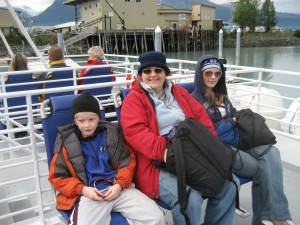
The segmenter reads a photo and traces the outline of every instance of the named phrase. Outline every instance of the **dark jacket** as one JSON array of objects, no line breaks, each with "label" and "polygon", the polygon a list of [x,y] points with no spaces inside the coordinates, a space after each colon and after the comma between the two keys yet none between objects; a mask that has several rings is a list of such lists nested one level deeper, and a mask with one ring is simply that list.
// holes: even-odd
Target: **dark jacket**
[{"label": "dark jacket", "polygon": [[221,77],[216,85],[213,90],[218,93],[222,94],[224,97],[223,101],[226,111],[226,117],[222,118],[221,114],[218,108],[215,104],[210,101],[210,98],[205,88],[202,74],[201,69],[203,62],[211,58],[219,60],[215,56],[211,55],[202,56],[198,61],[196,68],[194,81],[195,85],[195,90],[191,94],[203,105],[212,121],[216,129],[217,129],[221,122],[221,121],[226,122],[233,124],[234,122],[232,118],[236,115],[236,110],[228,98],[227,94],[226,81],[225,68],[220,61],[222,73]]},{"label": "dark jacket", "polygon": [[[79,138],[78,137],[78,127],[74,124],[70,124],[58,128],[58,134],[55,142],[54,151],[54,156],[51,162],[49,176],[49,181],[53,184],[54,188],[60,193],[57,197],[57,209],[68,210],[72,208],[75,202],[81,195],[81,191],[84,186],[87,186],[87,177],[85,169],[85,161],[82,152]],[[119,126],[117,123],[111,123],[104,121],[100,121],[98,129],[107,129],[107,136],[106,140],[108,148],[108,152],[111,166],[116,170],[117,170],[115,180],[114,182],[120,184],[124,188],[129,187],[132,182],[133,175],[135,170],[136,160],[133,152],[128,149],[124,141],[123,135]]]}]

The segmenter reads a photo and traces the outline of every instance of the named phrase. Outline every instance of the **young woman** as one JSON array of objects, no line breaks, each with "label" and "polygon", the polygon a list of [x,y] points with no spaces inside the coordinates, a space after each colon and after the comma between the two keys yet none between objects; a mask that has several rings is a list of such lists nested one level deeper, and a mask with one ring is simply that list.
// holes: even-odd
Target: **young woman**
[{"label": "young woman", "polygon": [[[20,53],[16,53],[12,58],[10,63],[9,66],[9,71],[17,71],[28,70],[28,62],[27,58],[24,54]],[[6,83],[9,79],[9,76],[7,75],[4,80]]]},{"label": "young woman", "polygon": [[[184,89],[177,85],[173,85],[165,78],[170,74],[170,70],[166,63],[165,55],[159,52],[152,51],[140,55],[139,59],[140,65],[138,69],[138,75],[132,86],[132,90],[128,94],[123,102],[121,112],[121,123],[125,138],[129,146],[134,150],[137,160],[137,166],[134,178],[137,188],[151,198],[155,199],[159,199],[171,207],[174,223],[176,225],[185,225],[185,220],[180,211],[180,206],[178,202],[177,183],[177,178],[165,170],[161,165],[165,163],[167,153],[169,146],[169,142],[166,136],[173,127],[177,125],[187,117],[191,117],[206,125],[211,132],[216,134],[212,124],[204,108]],[[224,187],[219,194],[208,199],[204,224],[211,225],[216,224],[229,225],[233,223],[235,208],[235,194],[236,188],[232,182],[225,181]],[[203,201],[203,197],[201,193],[190,188],[186,213],[191,225],[199,225],[201,220],[201,208]]]},{"label": "young woman", "polygon": [[28,62],[27,58],[24,54],[20,53],[18,53],[14,55],[12,59],[10,64],[9,71],[15,71],[28,70]]},{"label": "young woman", "polygon": [[[252,225],[259,225],[263,224],[270,225],[292,225],[290,212],[288,208],[288,202],[283,189],[283,178],[281,160],[279,150],[273,146],[266,154],[265,151],[268,146],[264,145],[255,147],[247,151],[239,151],[240,155],[237,156],[233,172],[237,175],[250,178],[252,179],[252,202],[253,214]],[[223,139],[222,134],[225,123],[234,126],[236,110],[227,96],[227,90],[225,80],[225,69],[222,63],[214,56],[208,55],[200,58],[197,64],[194,81],[195,85],[195,89],[192,94],[204,107],[210,117],[221,140]]]}]

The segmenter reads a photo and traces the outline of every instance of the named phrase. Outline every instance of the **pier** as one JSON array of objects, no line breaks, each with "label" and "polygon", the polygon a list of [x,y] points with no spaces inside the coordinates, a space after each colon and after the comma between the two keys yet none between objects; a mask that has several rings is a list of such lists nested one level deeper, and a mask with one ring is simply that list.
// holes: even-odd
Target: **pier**
[{"label": "pier", "polygon": [[[112,54],[139,54],[143,52],[154,50],[155,31],[153,29],[149,30],[145,29],[146,30],[120,30],[98,31],[92,35],[80,41],[80,45],[84,48],[86,44],[88,49],[91,46],[98,45],[102,47],[105,53]],[[209,50],[215,48],[217,45],[218,38],[217,37],[218,33],[216,31],[206,30],[187,29],[175,30],[170,29],[168,30],[162,30],[162,51],[165,52],[191,51],[204,50]]]}]

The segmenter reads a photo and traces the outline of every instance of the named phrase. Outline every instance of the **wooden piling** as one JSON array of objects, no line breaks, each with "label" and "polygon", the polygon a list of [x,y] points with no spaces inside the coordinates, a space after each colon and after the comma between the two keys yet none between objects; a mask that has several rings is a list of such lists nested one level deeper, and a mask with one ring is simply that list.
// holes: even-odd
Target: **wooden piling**
[{"label": "wooden piling", "polygon": [[[98,36],[91,36],[87,38],[83,43],[87,43],[87,45],[100,45],[103,49],[105,53],[116,54],[140,54],[140,53],[154,50],[154,46],[155,34],[154,30],[108,30],[104,31],[98,31]],[[217,46],[216,41],[218,41],[218,37],[215,31],[198,30],[194,27],[192,30],[188,29],[180,29],[174,30],[170,29],[166,30],[162,30],[162,51],[165,52],[192,51],[209,50]]]}]

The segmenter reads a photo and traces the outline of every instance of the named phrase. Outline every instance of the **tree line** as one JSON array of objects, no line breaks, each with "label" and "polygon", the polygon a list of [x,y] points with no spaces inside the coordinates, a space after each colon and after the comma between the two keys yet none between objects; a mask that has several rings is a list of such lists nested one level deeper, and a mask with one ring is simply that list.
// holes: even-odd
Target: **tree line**
[{"label": "tree line", "polygon": [[248,27],[249,27],[251,31],[254,31],[256,26],[264,26],[266,31],[267,32],[271,30],[272,28],[276,26],[277,22],[276,17],[276,13],[274,5],[272,0],[265,0],[262,5],[260,0],[239,0],[236,5],[235,9],[233,13],[232,21],[239,25],[241,29]]}]

